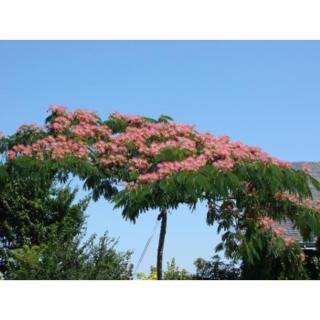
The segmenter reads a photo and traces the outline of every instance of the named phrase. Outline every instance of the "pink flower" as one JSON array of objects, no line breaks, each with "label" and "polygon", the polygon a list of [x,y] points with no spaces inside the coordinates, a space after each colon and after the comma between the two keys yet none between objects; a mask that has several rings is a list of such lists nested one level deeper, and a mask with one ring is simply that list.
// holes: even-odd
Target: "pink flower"
[{"label": "pink flower", "polygon": [[220,160],[213,162],[213,166],[218,169],[222,171],[227,171],[233,169],[234,165],[234,162],[230,159],[226,159],[224,160]]},{"label": "pink flower", "polygon": [[146,160],[142,158],[136,157],[134,158],[132,158],[129,162],[129,169],[130,171],[141,170],[143,171],[148,169],[150,167],[150,163]]},{"label": "pink flower", "polygon": [[283,168],[287,168],[288,169],[292,168],[292,164],[288,162],[276,159],[277,158],[272,158],[272,162],[273,164]]},{"label": "pink flower", "polygon": [[22,133],[33,132],[37,132],[41,131],[41,128],[34,124],[28,125],[29,124],[24,124],[17,128],[16,133]]},{"label": "pink flower", "polygon": [[274,222],[272,218],[265,216],[263,216],[258,218],[258,226],[259,226],[264,229],[271,229]]},{"label": "pink flower", "polygon": [[32,150],[30,146],[26,146],[23,151],[23,154],[28,156],[31,155],[32,151]]},{"label": "pink flower", "polygon": [[[136,184],[158,181],[176,173],[184,171],[195,172],[207,165],[215,168],[222,172],[233,170],[236,166],[244,162],[253,163],[273,164],[282,167],[289,167],[286,163],[271,157],[266,153],[255,147],[250,147],[239,142],[232,142],[228,136],[215,136],[209,133],[198,133],[193,126],[171,122],[151,123],[143,117],[118,113],[112,113],[109,120],[118,121],[125,121],[126,125],[123,132],[113,134],[111,129],[103,123],[95,112],[80,109],[69,113],[65,107],[57,106],[49,106],[53,116],[44,132],[48,134],[46,138],[40,139],[29,146],[15,146],[10,152],[11,157],[19,155],[33,156],[39,159],[49,158],[59,159],[69,155],[87,159],[94,165],[107,166],[114,170],[123,169],[136,172],[138,176]],[[157,156],[165,149],[175,149],[182,152],[180,160],[172,161],[168,158],[159,163]],[[280,195],[291,201],[299,201],[294,196]],[[27,125],[20,130],[29,130]]]},{"label": "pink flower", "polygon": [[148,174],[140,175],[138,178],[139,181],[145,183],[152,183],[158,181],[160,178],[159,174],[155,173],[146,173]]},{"label": "pink flower", "polygon": [[288,247],[296,243],[297,241],[293,239],[289,238],[285,238],[284,240],[283,238],[285,246]]},{"label": "pink flower", "polygon": [[301,169],[307,173],[310,173],[312,171],[312,167],[311,164],[307,163],[305,163],[301,165]]},{"label": "pink flower", "polygon": [[16,157],[16,152],[12,150],[8,150],[10,151],[7,151],[7,156],[10,160],[14,160]]},{"label": "pink flower", "polygon": [[284,234],[288,231],[286,228],[282,227],[275,227],[277,228],[273,228],[273,234],[278,237],[282,236]]},{"label": "pink flower", "polygon": [[119,120],[123,120],[132,124],[139,125],[143,124],[147,121],[142,117],[138,116],[131,116],[122,114],[118,112],[115,112],[111,114],[111,118],[117,119]]},{"label": "pink flower", "polygon": [[81,122],[79,123],[95,124],[98,118],[97,113],[93,111],[84,110],[80,109],[77,109],[73,114],[73,118]]},{"label": "pink flower", "polygon": [[297,204],[301,203],[300,202],[300,198],[295,195],[285,192],[279,192],[275,194],[274,197],[277,200],[287,200]]},{"label": "pink flower", "polygon": [[100,153],[105,153],[108,149],[109,151],[110,146],[106,143],[103,141],[101,140],[99,141],[92,146]]},{"label": "pink flower", "polygon": [[52,111],[52,112],[56,114],[60,114],[61,115],[66,113],[66,108],[62,106],[54,105],[50,105],[48,109]]}]

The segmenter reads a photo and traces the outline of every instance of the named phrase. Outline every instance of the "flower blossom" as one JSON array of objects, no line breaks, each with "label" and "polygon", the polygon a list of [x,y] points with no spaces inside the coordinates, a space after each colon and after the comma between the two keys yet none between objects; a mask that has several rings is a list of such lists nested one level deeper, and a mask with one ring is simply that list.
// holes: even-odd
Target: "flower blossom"
[{"label": "flower blossom", "polygon": [[274,235],[278,237],[282,236],[283,235],[288,232],[287,228],[281,227],[275,227],[274,229],[273,227],[273,231],[272,229]]},{"label": "flower blossom", "polygon": [[150,167],[150,163],[146,160],[142,158],[136,157],[129,160],[129,170],[131,171],[142,170],[142,171],[146,170]]},{"label": "flower blossom", "polygon": [[305,163],[301,165],[301,169],[307,173],[310,173],[312,169],[312,167],[309,163]]},{"label": "flower blossom", "polygon": [[48,125],[48,128],[50,128],[56,131],[56,132],[60,132],[64,130],[70,126],[71,122],[67,117],[61,116],[59,116],[54,118],[53,122]]},{"label": "flower blossom", "polygon": [[284,238],[283,241],[284,239],[284,243],[286,247],[292,246],[293,244],[297,243],[297,241],[291,238]]},{"label": "flower blossom", "polygon": [[271,218],[266,216],[262,216],[258,218],[258,226],[264,229],[271,229],[274,223],[274,220]]},{"label": "flower blossom", "polygon": [[311,198],[307,198],[302,200],[297,196],[289,193],[287,192],[279,192],[275,194],[274,197],[277,200],[288,201],[300,206],[306,207],[310,209],[313,209],[315,213],[319,213],[320,215],[320,200],[315,200]]},{"label": "flower blossom", "polygon": [[28,132],[32,132],[32,133],[36,132],[40,132],[41,130],[42,129],[35,124],[27,125],[29,124],[24,124],[20,126],[16,131],[16,133],[24,134]]},{"label": "flower blossom", "polygon": [[[52,117],[44,131],[48,136],[38,140],[28,146],[17,146],[8,151],[8,157],[13,158],[19,155],[29,156],[41,159],[47,158],[60,159],[69,155],[81,158],[87,158],[94,165],[98,164],[113,169],[121,168],[138,173],[137,183],[153,183],[176,173],[185,171],[195,172],[205,166],[210,166],[223,173],[234,170],[237,165],[246,162],[259,162],[266,165],[271,164],[285,168],[289,167],[288,163],[273,158],[258,148],[248,146],[239,142],[232,142],[228,136],[215,136],[207,132],[203,133],[197,132],[192,125],[178,124],[173,121],[154,123],[140,116],[127,115],[115,112],[110,115],[110,120],[127,122],[122,132],[113,134],[111,129],[101,121],[96,112],[78,109],[70,113],[65,107],[54,105],[49,107],[52,112]],[[165,149],[176,149],[182,151],[180,160],[164,160],[158,163],[157,156]]]},{"label": "flower blossom", "polygon": [[135,125],[140,125],[146,122],[146,121],[143,117],[137,116],[131,116],[123,114],[118,112],[115,112],[111,114],[111,118],[112,118],[125,121]]},{"label": "flower blossom", "polygon": [[61,115],[65,114],[67,110],[66,107],[56,105],[52,105],[47,108],[55,114],[60,115]]}]

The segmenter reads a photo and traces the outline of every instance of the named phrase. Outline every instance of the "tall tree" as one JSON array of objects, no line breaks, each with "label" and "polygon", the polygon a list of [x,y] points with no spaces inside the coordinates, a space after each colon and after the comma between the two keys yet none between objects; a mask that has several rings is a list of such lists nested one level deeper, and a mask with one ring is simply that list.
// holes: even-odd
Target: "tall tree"
[{"label": "tall tree", "polygon": [[[85,186],[93,190],[94,197],[104,196],[123,209],[123,217],[135,222],[139,215],[149,209],[159,210],[162,223],[158,249],[158,279],[162,277],[162,259],[168,210],[176,209],[180,204],[188,204],[193,211],[199,201],[208,201],[207,223],[218,223],[218,231],[224,231],[223,242],[220,246],[228,255],[238,256],[244,252],[252,230],[258,225],[261,218],[267,217],[279,221],[285,218],[290,219],[306,238],[310,238],[312,233],[319,235],[320,229],[319,207],[311,204],[310,183],[320,190],[320,183],[311,177],[307,172],[292,169],[288,163],[273,158],[258,148],[247,146],[238,142],[232,142],[227,136],[217,137],[207,133],[199,133],[192,126],[175,124],[170,117],[162,116],[157,120],[114,113],[104,123],[95,113],[81,110],[69,112],[63,107],[53,106],[44,131],[40,130],[36,139],[12,145],[8,150],[7,155],[10,161],[22,158],[34,159],[51,162],[59,169],[76,174],[85,181]],[[117,188],[119,182],[125,182],[125,188]]]},{"label": "tall tree", "polygon": [[88,198],[74,204],[76,190],[72,190],[68,187],[58,188],[51,179],[41,179],[29,177],[19,177],[15,175],[15,169],[11,168],[7,182],[2,184],[0,190],[0,272],[6,277],[10,277],[8,270],[12,262],[12,254],[13,250],[26,246],[35,246],[44,244],[48,242],[54,234],[64,233],[65,242],[75,236],[83,226],[84,216],[84,212],[88,203]]},{"label": "tall tree", "polygon": [[44,176],[32,177],[32,170],[27,177],[18,175],[19,171],[12,162],[6,169],[7,179],[0,187],[0,275],[6,279],[27,279],[31,280],[44,279],[51,280],[58,279],[62,280],[93,279],[97,280],[108,279],[119,280],[132,278],[132,267],[130,263],[131,252],[116,252],[116,246],[117,242],[106,234],[98,239],[94,234],[86,240],[85,229],[85,210],[88,204],[89,196],[75,204],[76,190],[72,190],[68,187],[62,187],[54,180]]},{"label": "tall tree", "polygon": [[[132,267],[130,263],[131,252],[116,252],[116,246],[117,242],[106,234],[99,238],[93,235],[86,239],[85,228],[85,213],[90,197],[86,197],[75,203],[77,189],[73,189],[60,183],[67,179],[70,171],[61,164],[22,158],[7,162],[4,156],[0,168],[0,275],[5,279],[115,279],[130,279],[132,275]],[[0,141],[3,153],[7,151],[9,145],[27,140],[29,133],[33,132],[34,128],[24,127],[25,136],[20,129],[16,135]],[[72,166],[76,165],[73,161]]]}]

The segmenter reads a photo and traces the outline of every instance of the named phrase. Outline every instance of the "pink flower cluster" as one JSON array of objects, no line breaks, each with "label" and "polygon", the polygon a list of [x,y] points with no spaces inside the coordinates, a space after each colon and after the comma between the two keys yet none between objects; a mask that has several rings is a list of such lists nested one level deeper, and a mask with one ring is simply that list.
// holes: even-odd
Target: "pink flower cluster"
[{"label": "pink flower cluster", "polygon": [[75,119],[79,121],[81,123],[87,123],[96,124],[98,117],[97,113],[95,111],[91,111],[79,109],[78,109],[72,113],[73,119]]},{"label": "pink flower cluster", "polygon": [[272,218],[265,216],[261,216],[260,218],[259,216],[258,223],[257,221],[259,227],[263,228],[264,229],[271,229],[274,223],[274,220]]},{"label": "pink flower cluster", "polygon": [[72,114],[73,120],[76,124],[70,131],[76,136],[86,138],[90,138],[99,137],[103,139],[111,139],[112,132],[108,126],[103,124],[98,124],[98,115],[94,112],[83,110],[77,110]]},{"label": "pink flower cluster", "polygon": [[57,132],[61,133],[62,132],[71,125],[71,119],[67,118],[69,117],[60,116],[56,116],[54,120],[48,127],[56,131]]},{"label": "pink flower cluster", "polygon": [[277,200],[287,200],[292,202],[298,204],[300,203],[300,199],[296,195],[288,193],[289,192],[279,192],[275,194],[274,197]]},{"label": "pink flower cluster", "polygon": [[62,106],[54,105],[50,105],[48,109],[54,114],[59,115],[63,115],[67,113],[67,108]]},{"label": "pink flower cluster", "polygon": [[79,158],[86,158],[89,154],[88,150],[83,142],[79,141],[68,140],[65,136],[61,135],[56,137],[50,136],[39,140],[29,146],[25,146],[20,144],[13,147],[7,154],[10,159],[14,159],[17,155],[21,155],[30,156],[32,155],[38,159],[42,160],[48,157],[55,160],[64,158],[64,156],[68,155],[72,155]]},{"label": "pink flower cluster", "polygon": [[312,166],[310,164],[306,163],[304,164],[302,164],[301,169],[306,172],[309,173],[311,172],[312,168]]},{"label": "pink flower cluster", "polygon": [[229,158],[222,160],[218,160],[213,163],[213,166],[218,169],[222,171],[227,171],[233,169],[233,168],[235,164],[230,158]]},{"label": "pink flower cluster", "polygon": [[129,170],[132,171],[144,171],[150,168],[150,163],[146,160],[142,158],[136,157],[129,160]]},{"label": "pink flower cluster", "polygon": [[146,121],[143,117],[137,116],[127,115],[117,112],[115,112],[111,114],[111,118],[115,119],[116,120],[122,120],[127,122],[131,124],[132,125],[141,125],[145,123]]},{"label": "pink flower cluster", "polygon": [[278,226],[276,226],[274,221],[272,218],[265,216],[261,216],[260,218],[259,216],[257,223],[258,227],[262,228],[262,229],[271,231],[274,236],[282,239],[284,243],[285,246],[288,247],[296,243],[297,242],[293,239],[289,238],[285,238],[283,237],[288,231],[288,229],[284,227]]},{"label": "pink flower cluster", "polygon": [[181,161],[167,162],[162,162],[157,165],[157,171],[152,173],[143,174],[139,176],[138,180],[142,182],[153,182],[158,181],[172,174],[183,171],[187,171],[194,172],[198,170],[206,164],[207,160],[203,155],[196,157],[189,157],[186,159]]},{"label": "pink flower cluster", "polygon": [[157,172],[153,172],[151,173],[143,174],[139,176],[138,180],[141,182],[147,183],[151,183],[154,182],[159,181],[160,177],[159,173]]},{"label": "pink flower cluster", "polygon": [[110,144],[105,142],[106,141],[100,140],[94,144],[93,145],[92,147],[100,154],[106,153],[106,152],[110,150]]},{"label": "pink flower cluster", "polygon": [[34,124],[28,125],[29,124],[24,124],[17,128],[16,133],[24,134],[26,133],[30,133],[28,132],[34,133],[42,131],[42,128],[41,128]]},{"label": "pink flower cluster", "polygon": [[[232,143],[227,136],[216,137],[208,133],[201,134],[194,130],[193,126],[183,125],[179,125],[173,122],[165,123],[159,123],[141,122],[139,127],[129,125],[125,131],[116,136],[115,140],[119,145],[134,145],[139,153],[139,157],[146,159],[150,162],[156,156],[164,149],[177,149],[189,152],[187,160],[169,162],[165,161],[158,166],[155,172],[142,172],[138,180],[144,183],[152,183],[180,171],[195,171],[206,165],[210,165],[223,172],[233,169],[235,165],[243,161],[254,161],[273,164],[286,168],[290,167],[289,163],[283,162],[274,158],[269,157],[267,153],[263,152],[258,148],[251,147],[241,144],[240,142]],[[118,117],[122,119],[128,119],[123,115]]]},{"label": "pink flower cluster", "polygon": [[[8,157],[12,159],[19,154],[33,156],[42,159],[50,156],[54,159],[59,159],[69,154],[82,158],[87,157],[93,163],[115,169],[126,168],[137,173],[138,177],[136,183],[151,183],[165,178],[177,172],[186,171],[194,172],[205,166],[211,166],[222,172],[230,171],[238,164],[245,161],[254,162],[261,162],[265,164],[274,164],[281,167],[289,167],[289,164],[270,157],[258,148],[250,147],[239,142],[231,142],[228,136],[216,137],[209,133],[198,133],[193,126],[169,122],[153,123],[140,116],[131,116],[118,113],[111,114],[110,119],[115,121],[119,120],[128,122],[124,132],[112,135],[110,128],[101,122],[95,112],[83,110],[77,110],[69,113],[65,107],[57,106],[49,106],[52,113],[52,120],[47,124],[48,134],[47,138],[40,140],[29,146],[16,146],[8,151]],[[176,149],[184,151],[186,156],[185,160],[169,161],[163,161],[152,167],[156,157],[165,149]]]},{"label": "pink flower cluster", "polygon": [[84,138],[93,138],[99,136],[97,137],[103,138],[110,139],[111,135],[111,131],[107,126],[103,125],[97,125],[86,123],[81,123],[79,124],[74,126],[71,130],[72,133],[76,136]]},{"label": "pink flower cluster", "polygon": [[53,118],[47,127],[53,131],[58,134],[62,134],[69,129],[75,136],[82,138],[91,138],[98,137],[107,139],[111,137],[111,131],[109,127],[105,125],[98,123],[98,117],[96,113],[92,111],[83,110],[79,109],[73,112],[68,112],[65,107],[56,106],[52,106],[49,108],[53,113]]},{"label": "pink flower cluster", "polygon": [[[48,109],[52,111],[52,119],[47,125],[47,137],[39,140],[28,146],[19,145],[15,146],[7,152],[8,158],[13,159],[18,155],[33,156],[39,159],[51,157],[53,159],[61,159],[66,155],[72,155],[79,158],[84,158],[88,157],[92,150],[96,148],[98,152],[103,153],[107,150],[112,150],[111,146],[102,148],[102,144],[107,145],[107,141],[111,140],[112,136],[112,132],[108,126],[100,123],[97,114],[93,112],[79,109],[73,112],[68,112],[65,107],[57,106],[50,106]],[[34,132],[42,130],[34,125],[24,125],[19,128],[17,132],[23,134],[32,131]],[[93,142],[89,142],[89,139],[93,139]],[[94,140],[98,140],[96,145]]]},{"label": "pink flower cluster", "polygon": [[15,159],[18,154],[25,155],[29,155],[31,154],[31,150],[30,146],[27,146],[20,144],[13,146],[13,148],[7,152],[7,155],[10,160],[11,160]]},{"label": "pink flower cluster", "polygon": [[276,200],[280,200],[289,201],[300,206],[307,207],[313,209],[315,212],[320,214],[320,200],[314,200],[310,198],[307,198],[302,200],[298,197],[295,195],[291,194],[287,192],[279,192],[275,194],[274,197]]},{"label": "pink flower cluster", "polygon": [[124,167],[127,162],[127,158],[124,156],[126,155],[118,154],[112,154],[106,158],[99,158],[98,161],[101,165],[110,167]]},{"label": "pink flower cluster", "polygon": [[279,237],[285,234],[285,232],[286,234],[288,230],[286,228],[282,227],[274,227],[273,230],[272,229],[274,235],[278,237]]},{"label": "pink flower cluster", "polygon": [[179,137],[179,136],[175,138],[177,139],[172,140],[168,140],[164,142],[153,142],[150,147],[149,152],[150,155],[155,156],[159,154],[162,150],[170,148],[185,150],[195,153],[196,151],[196,142],[188,138],[184,137]]},{"label": "pink flower cluster", "polygon": [[284,243],[286,247],[289,247],[296,243],[297,243],[297,241],[291,238],[284,238],[283,241],[284,239]]}]

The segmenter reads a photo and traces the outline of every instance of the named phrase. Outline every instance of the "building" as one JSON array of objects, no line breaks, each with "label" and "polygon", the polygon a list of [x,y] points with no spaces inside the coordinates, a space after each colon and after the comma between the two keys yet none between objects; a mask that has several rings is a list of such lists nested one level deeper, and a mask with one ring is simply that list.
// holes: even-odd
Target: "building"
[{"label": "building", "polygon": [[[291,222],[287,220],[287,221],[281,223],[281,227],[285,227],[288,231],[287,230],[286,236],[295,240],[298,241],[303,248],[308,251],[311,250],[316,250],[316,244],[317,238],[313,239],[315,240],[310,242],[305,242],[297,229],[294,228]],[[293,163],[293,168],[301,168],[302,164],[306,164],[310,165],[311,169],[311,170],[310,174],[314,177],[320,181],[320,162],[297,162]],[[320,199],[320,192],[316,191],[313,187],[313,193],[314,199]]]}]

